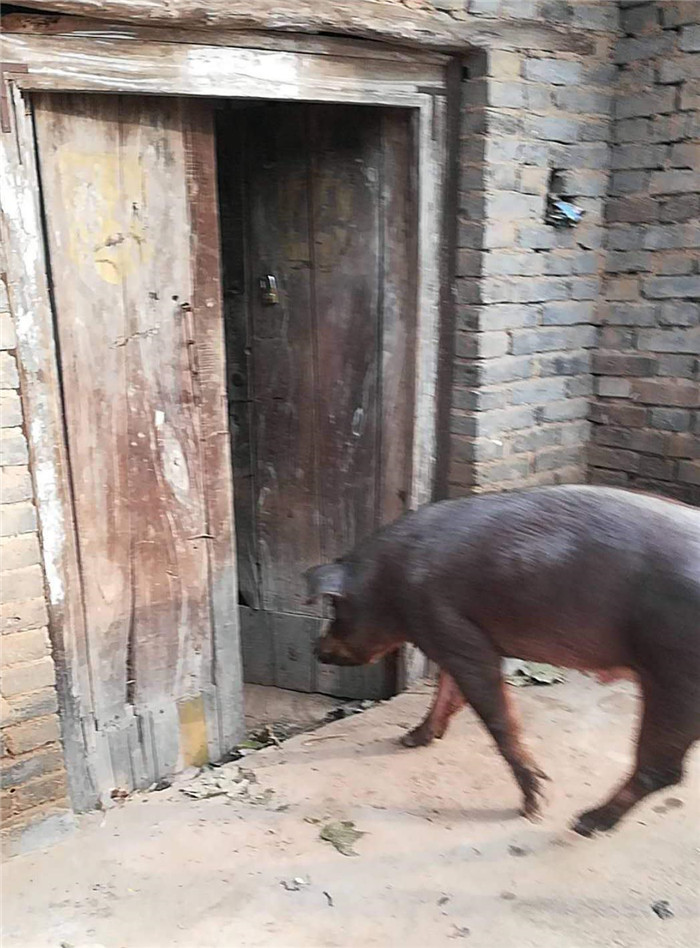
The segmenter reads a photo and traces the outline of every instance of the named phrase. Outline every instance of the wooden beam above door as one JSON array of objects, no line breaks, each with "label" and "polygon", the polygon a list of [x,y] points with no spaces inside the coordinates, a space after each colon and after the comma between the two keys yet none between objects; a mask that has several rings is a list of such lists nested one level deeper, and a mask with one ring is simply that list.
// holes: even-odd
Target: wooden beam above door
[{"label": "wooden beam above door", "polygon": [[23,0],[23,6],[38,9],[44,12],[71,14],[119,22],[197,28],[333,34],[376,40],[407,46],[457,52],[480,47],[513,48],[527,47],[561,52],[592,53],[594,43],[585,32],[533,19],[519,19],[515,22],[496,19],[489,23],[480,17],[456,20],[444,13],[427,9],[409,9],[398,4],[371,0],[342,0],[330,3],[325,0],[206,0],[205,5],[199,0],[103,0],[97,3],[92,0]]}]

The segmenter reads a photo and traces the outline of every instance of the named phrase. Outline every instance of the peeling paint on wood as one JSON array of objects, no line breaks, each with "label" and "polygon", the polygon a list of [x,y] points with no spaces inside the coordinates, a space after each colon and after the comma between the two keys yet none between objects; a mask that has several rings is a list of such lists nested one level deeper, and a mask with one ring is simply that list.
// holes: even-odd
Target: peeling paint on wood
[{"label": "peeling paint on wood", "polygon": [[120,21],[215,29],[250,29],[347,35],[420,47],[441,48],[458,51],[477,47],[529,47],[537,49],[591,54],[595,45],[585,33],[537,20],[519,19],[515,22],[500,21],[493,24],[484,24],[481,18],[455,20],[446,13],[427,9],[411,8],[375,0],[335,0],[332,4],[319,0],[209,0],[204,9],[200,0],[141,0],[137,3],[121,0],[27,0],[25,6],[54,11]]}]

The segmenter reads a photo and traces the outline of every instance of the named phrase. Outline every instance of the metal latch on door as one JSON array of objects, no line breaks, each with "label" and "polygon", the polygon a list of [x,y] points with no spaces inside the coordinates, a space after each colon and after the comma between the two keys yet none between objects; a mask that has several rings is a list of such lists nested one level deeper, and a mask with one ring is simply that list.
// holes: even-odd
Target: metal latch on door
[{"label": "metal latch on door", "polygon": [[279,304],[279,293],[275,276],[269,274],[260,278],[259,283],[261,302],[265,305],[275,305]]}]

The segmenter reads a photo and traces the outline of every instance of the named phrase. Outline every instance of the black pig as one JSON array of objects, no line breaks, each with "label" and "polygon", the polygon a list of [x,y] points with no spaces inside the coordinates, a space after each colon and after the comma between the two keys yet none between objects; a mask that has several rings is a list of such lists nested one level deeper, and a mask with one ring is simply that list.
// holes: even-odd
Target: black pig
[{"label": "black pig", "polygon": [[501,659],[506,656],[599,672],[610,677],[632,671],[640,682],[644,705],[634,771],[605,804],[580,815],[573,826],[582,836],[609,829],[645,795],[680,782],[685,755],[700,735],[700,511],[681,504],[621,490],[586,486],[560,486],[430,504],[382,529],[337,562],[312,569],[306,574],[310,599],[325,595],[333,598],[335,617],[316,647],[320,662],[352,666],[376,661],[408,640],[442,668],[437,694],[427,718],[403,740],[412,747],[443,736],[450,716],[467,701],[488,729],[522,790],[524,815],[535,817],[543,774],[522,745],[501,672]]}]

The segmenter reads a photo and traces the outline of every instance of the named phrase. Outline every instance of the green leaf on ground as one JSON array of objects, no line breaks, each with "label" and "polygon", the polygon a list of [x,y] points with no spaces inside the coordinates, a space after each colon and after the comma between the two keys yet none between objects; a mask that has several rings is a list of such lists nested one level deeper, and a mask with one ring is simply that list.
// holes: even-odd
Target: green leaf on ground
[{"label": "green leaf on ground", "polygon": [[346,856],[354,856],[358,855],[353,848],[355,842],[366,834],[362,831],[358,831],[352,821],[336,821],[324,825],[320,831],[320,838],[325,841],[329,842],[342,854]]}]

